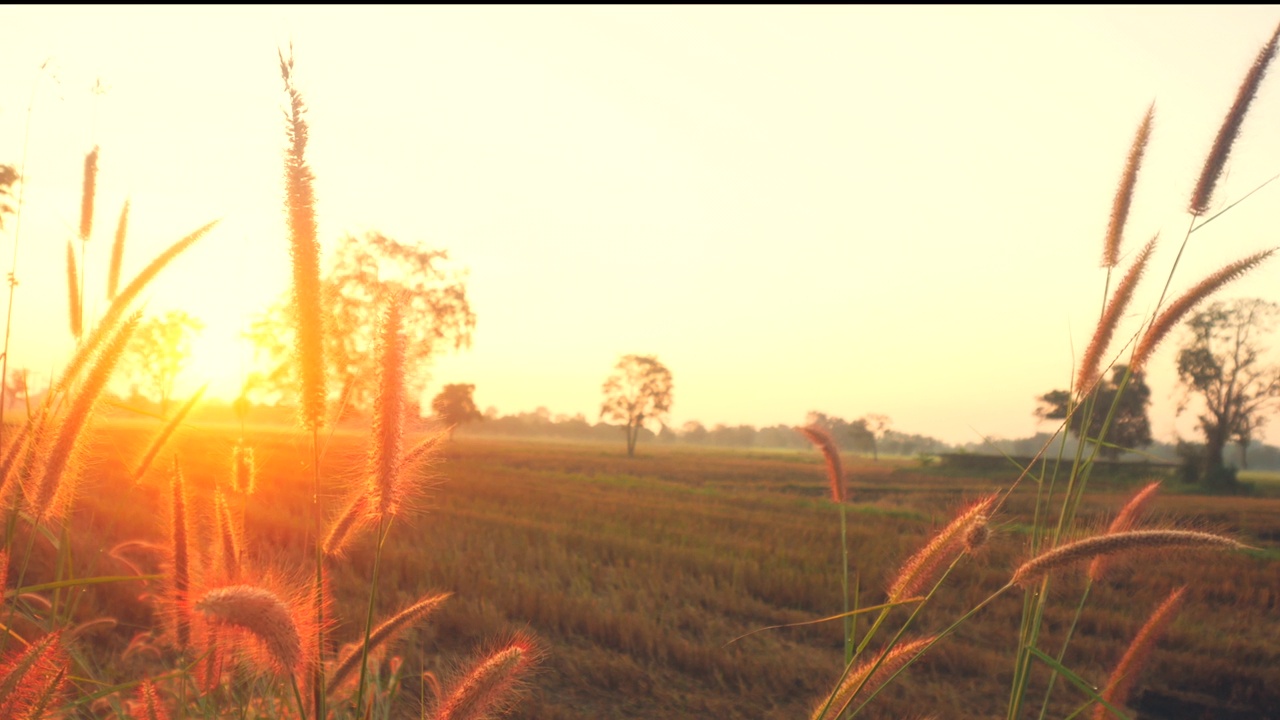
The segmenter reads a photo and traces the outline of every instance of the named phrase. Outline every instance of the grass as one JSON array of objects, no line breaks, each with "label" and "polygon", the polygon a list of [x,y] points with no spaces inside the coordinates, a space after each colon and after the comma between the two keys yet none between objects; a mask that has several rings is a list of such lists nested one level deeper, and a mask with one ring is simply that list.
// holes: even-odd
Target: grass
[{"label": "grass", "polygon": [[[455,593],[399,650],[411,678],[420,666],[445,678],[472,644],[526,627],[552,648],[527,700],[510,715],[521,718],[802,717],[836,678],[843,650],[839,622],[766,631],[727,645],[733,638],[766,626],[806,621],[832,614],[840,602],[838,534],[819,457],[772,459],[768,454],[685,448],[646,448],[630,462],[623,447],[462,438],[448,447],[437,471],[447,477],[431,495],[425,520],[384,549],[383,566],[391,591],[379,600],[380,617],[432,590]],[[1174,696],[1263,719],[1280,706],[1279,589],[1274,560],[1230,553],[1194,569],[1172,556],[1121,566],[1117,579],[1097,589],[1067,659],[1076,671],[1101,683],[1148,611],[1174,587],[1192,581],[1185,608],[1153,659],[1140,689],[1153,697]],[[850,506],[850,546],[858,548],[866,595],[880,597],[904,555],[927,540],[964,501],[1009,482],[983,478],[961,479],[846,459],[856,499]],[[1006,597],[920,661],[907,681],[876,698],[873,716],[904,717],[925,709],[947,718],[985,718],[1001,711],[1009,648],[1015,646],[1020,602]],[[128,490],[129,461],[144,449],[150,434],[135,422],[110,427],[100,441],[102,486],[86,507],[96,541],[75,555],[103,563],[84,567],[80,574],[116,572],[101,551],[146,529],[159,542],[152,519],[165,499],[157,487]],[[293,472],[307,452],[289,433],[264,429],[257,433],[261,491],[247,515],[247,535],[260,538],[254,556],[305,561],[306,483]],[[958,569],[937,601],[938,616],[961,613],[1023,558],[1035,493],[1028,487],[1012,495],[996,522],[995,535],[976,562]],[[1280,499],[1158,497],[1152,511],[1261,545],[1280,535]],[[187,427],[175,441],[175,450],[192,459],[187,473],[197,499],[211,490],[239,430]],[[373,557],[373,540],[365,536],[331,577],[338,615],[353,619],[367,600],[367,567]],[[149,605],[121,593],[84,616],[127,610],[118,629],[94,639],[103,662],[149,624]],[[359,433],[338,433],[323,470],[326,477],[340,477],[361,467],[366,439]],[[1081,523],[1100,528],[1125,500],[1126,492],[1092,493],[1080,511]],[[360,624],[349,621],[333,629],[338,644],[359,640]],[[1066,716],[1082,696],[1059,690],[1054,716]],[[1059,639],[1069,613],[1049,614],[1047,637]],[[413,709],[418,688],[405,685],[401,708]],[[1082,583],[1076,573],[1057,592],[1066,597]],[[135,501],[117,502],[120,491]]]},{"label": "grass", "polygon": [[[1103,252],[1107,301],[1080,368],[1067,414],[1105,417],[1100,433],[1068,451],[1051,441],[1025,471],[983,478],[943,476],[899,462],[849,462],[828,451],[825,473],[803,455],[659,448],[632,459],[616,448],[476,440],[420,445],[404,430],[403,352],[396,298],[384,298],[376,416],[368,433],[332,429],[324,366],[318,249],[303,97],[293,82],[293,61],[280,54],[287,101],[286,209],[293,260],[300,422],[292,428],[155,427],[109,422],[97,402],[138,319],[131,304],[154,275],[213,227],[212,222],[171,247],[121,291],[95,325],[80,315],[89,221],[82,221],[80,268],[69,275],[77,350],[46,402],[23,426],[6,431],[3,468],[5,594],[0,639],[0,717],[63,715],[159,718],[162,706],[183,717],[420,718],[476,719],[508,711],[515,717],[919,717],[1120,717],[1179,701],[1201,715],[1272,718],[1280,711],[1275,540],[1280,531],[1280,502],[1273,500],[1159,496],[1146,516],[1108,526],[1130,497],[1089,482],[1115,407],[1095,407],[1094,383],[1129,352],[1118,394],[1192,308],[1270,257],[1272,250],[1246,255],[1171,296],[1178,262],[1193,233],[1212,220],[1215,187],[1280,37],[1278,28],[1241,85],[1190,196],[1188,227],[1156,303],[1127,344],[1113,347],[1154,245],[1141,252],[1112,292],[1127,212],[1150,134],[1152,110],[1139,127],[1116,196]],[[252,450],[258,492],[236,492],[231,458]],[[1105,553],[1114,576],[1076,569]],[[87,160],[82,217],[92,217],[93,186]],[[443,460],[451,482],[442,486],[435,475]],[[350,532],[326,544],[335,525]]]}]

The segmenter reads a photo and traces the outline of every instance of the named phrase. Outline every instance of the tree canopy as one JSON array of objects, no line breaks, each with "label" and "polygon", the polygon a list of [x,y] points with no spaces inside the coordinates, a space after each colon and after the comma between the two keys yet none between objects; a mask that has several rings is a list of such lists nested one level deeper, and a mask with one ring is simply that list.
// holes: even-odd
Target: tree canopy
[{"label": "tree canopy", "polygon": [[647,420],[662,423],[672,406],[672,373],[653,355],[627,355],[620,358],[614,367],[614,371],[602,385],[604,397],[600,418],[625,423],[628,456],[633,457],[640,429]]},{"label": "tree canopy", "polygon": [[1185,391],[1180,411],[1196,399],[1202,410],[1198,416],[1199,426],[1205,438],[1205,472],[1215,477],[1224,467],[1224,447],[1233,440],[1240,445],[1244,464],[1244,452],[1270,411],[1280,405],[1280,366],[1266,362],[1262,337],[1275,329],[1280,312],[1280,305],[1259,299],[1240,299],[1232,301],[1219,301],[1196,313],[1185,325],[1188,334],[1177,356],[1178,377]]},{"label": "tree canopy", "polygon": [[[466,272],[447,269],[448,252],[402,242],[373,231],[362,236],[347,235],[341,238],[321,282],[325,314],[324,343],[326,371],[345,412],[368,413],[376,395],[375,353],[376,315],[382,299],[400,294],[406,344],[405,383],[408,397],[417,401],[429,379],[429,367],[434,357],[444,352],[469,347],[476,320],[467,296]],[[296,369],[290,361],[294,334],[289,298],[284,296],[253,322],[246,336],[255,343],[258,356],[267,367],[250,378],[250,390],[260,402],[295,396],[290,391],[298,386]]]},{"label": "tree canopy", "polygon": [[[1128,370],[1127,365],[1113,366],[1111,377],[1098,383],[1093,393],[1076,407],[1070,423],[1070,431],[1078,438],[1082,436],[1091,441],[1099,441],[1113,404],[1115,410],[1105,437],[1098,452],[1104,458],[1117,459],[1127,450],[1142,448],[1152,444],[1152,438],[1148,410],[1151,392],[1145,381],[1145,374],[1141,372],[1131,374],[1122,395],[1120,389]],[[1039,397],[1040,406],[1034,413],[1042,420],[1065,420],[1072,402],[1071,392],[1064,390],[1054,390]]]}]

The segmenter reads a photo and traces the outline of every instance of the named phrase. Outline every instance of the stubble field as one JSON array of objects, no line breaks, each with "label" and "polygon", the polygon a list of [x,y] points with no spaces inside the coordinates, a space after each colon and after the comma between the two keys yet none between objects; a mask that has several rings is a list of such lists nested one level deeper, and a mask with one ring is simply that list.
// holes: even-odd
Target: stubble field
[{"label": "stubble field", "polygon": [[[444,446],[425,481],[424,512],[395,521],[383,553],[377,616],[385,616],[432,589],[455,595],[395,648],[404,661],[396,717],[417,717],[420,694],[432,692],[422,670],[445,682],[480,647],[522,628],[536,634],[547,652],[513,718],[805,718],[840,675],[843,642],[838,622],[768,630],[734,641],[751,630],[826,617],[841,611],[839,524],[820,456],[816,452],[743,451],[643,446],[628,460],[623,446],[461,438]],[[1124,565],[1114,579],[1094,588],[1064,663],[1084,679],[1101,685],[1146,617],[1174,588],[1189,584],[1188,600],[1137,683],[1139,718],[1280,718],[1280,499],[1203,497],[1165,493],[1157,499],[1147,524],[1213,530],[1263,549],[1255,552],[1170,554]],[[848,542],[864,605],[880,603],[897,567],[970,500],[1009,486],[1014,478],[956,478],[907,461],[846,459],[852,490]],[[1004,714],[1016,651],[1021,592],[1003,595],[933,649],[873,701],[869,718],[985,718]],[[133,553],[134,568],[125,567],[111,550],[129,539],[165,544],[166,486],[160,469],[136,488],[126,478],[155,428],[119,422],[101,430],[90,458],[71,558],[78,576],[164,571],[159,554]],[[258,488],[245,507],[245,548],[252,574],[307,566],[310,548],[307,439],[293,431],[259,428],[246,434],[259,464]],[[963,560],[919,619],[914,633],[938,632],[1005,583],[1027,554],[1025,533],[1037,485],[1027,479],[993,518],[993,537],[976,556]],[[119,622],[92,635],[93,656],[128,659],[100,668],[102,681],[135,677],[148,670],[146,654],[124,652],[136,632],[152,625],[147,594],[161,592],[155,580],[76,588],[68,603],[82,619],[110,616]],[[197,563],[211,546],[210,496],[215,483],[226,483],[238,428],[209,426],[183,429],[167,451],[180,454],[192,498]],[[374,545],[366,533],[329,577],[340,623],[332,635],[337,644],[358,640],[366,601]],[[334,514],[349,490],[359,485],[366,433],[338,430],[324,451],[325,505]],[[1055,578],[1041,645],[1054,648],[1069,623],[1084,584],[1078,572]],[[1081,512],[1085,525],[1102,529],[1135,488],[1099,486],[1089,493]],[[1083,692],[1059,682],[1051,715],[1065,717],[1088,700]],[[1046,671],[1033,676],[1029,697],[1043,698]],[[899,607],[886,628],[909,614]],[[46,551],[34,567],[57,560]],[[882,631],[872,649],[893,635]]]}]

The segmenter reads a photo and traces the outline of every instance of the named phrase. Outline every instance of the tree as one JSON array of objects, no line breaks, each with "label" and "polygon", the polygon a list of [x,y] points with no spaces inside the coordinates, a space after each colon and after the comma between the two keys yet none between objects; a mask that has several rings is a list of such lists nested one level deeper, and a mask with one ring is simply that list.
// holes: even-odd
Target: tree
[{"label": "tree", "polygon": [[193,336],[203,330],[205,324],[181,310],[172,310],[159,317],[152,316],[140,321],[120,362],[121,375],[131,379],[136,389],[140,387],[144,396],[160,405],[161,413],[166,415],[171,394],[177,377],[186,365],[191,353],[191,343]]},{"label": "tree", "polygon": [[[1087,422],[1086,439],[1098,442],[1113,404],[1116,408],[1106,435],[1098,454],[1107,459],[1117,460],[1126,450],[1146,447],[1153,442],[1148,414],[1151,394],[1143,372],[1131,374],[1122,396],[1118,391],[1128,369],[1126,365],[1114,365],[1110,379],[1098,382],[1091,396],[1080,402],[1072,416],[1070,430],[1079,439]],[[1067,390],[1054,390],[1038,398],[1041,405],[1034,413],[1042,420],[1062,420],[1066,418],[1072,396]]]},{"label": "tree", "polygon": [[1208,478],[1223,477],[1225,445],[1234,440],[1240,446],[1242,461],[1248,445],[1280,398],[1280,367],[1265,363],[1262,356],[1266,350],[1259,337],[1274,330],[1280,313],[1280,305],[1259,299],[1242,299],[1231,301],[1219,301],[1196,313],[1186,324],[1188,335],[1177,356],[1178,379],[1186,390],[1178,411],[1184,410],[1194,395],[1199,398],[1203,411],[1198,417],[1199,427],[1205,438],[1204,471]]},{"label": "tree", "polygon": [[[433,358],[450,348],[456,351],[469,346],[476,321],[466,293],[465,271],[451,271],[442,266],[449,259],[446,251],[403,243],[372,231],[360,237],[346,235],[340,240],[327,273],[321,279],[325,310],[324,349],[329,386],[336,390],[346,412],[368,413],[376,396],[376,314],[384,298],[397,294],[401,295],[406,351],[404,375],[407,397],[418,398],[429,379],[428,369]],[[255,343],[258,356],[265,359],[269,367],[253,376],[254,392],[274,398],[291,397],[298,384],[295,365],[291,360],[294,334],[287,295],[254,321],[246,336]]]},{"label": "tree", "polygon": [[432,412],[451,428],[450,434],[453,428],[469,422],[483,420],[484,416],[479,411],[474,401],[473,396],[475,384],[447,384],[431,401]]},{"label": "tree", "polygon": [[600,415],[602,419],[625,423],[628,457],[634,457],[635,446],[644,423],[650,420],[661,423],[670,409],[672,402],[672,374],[655,356],[625,355],[615,365],[613,374],[606,379],[602,388],[605,398]]},{"label": "tree", "polygon": [[862,419],[871,437],[871,441],[873,456],[873,460],[878,461],[878,454],[879,440],[883,438],[891,423],[891,419],[887,416],[882,414],[868,414]]}]

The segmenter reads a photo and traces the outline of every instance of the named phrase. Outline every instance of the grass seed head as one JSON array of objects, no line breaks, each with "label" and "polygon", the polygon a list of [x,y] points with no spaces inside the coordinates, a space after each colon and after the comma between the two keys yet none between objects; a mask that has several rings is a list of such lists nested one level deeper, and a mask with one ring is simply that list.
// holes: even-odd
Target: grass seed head
[{"label": "grass seed head", "polygon": [[796,429],[803,435],[822,453],[825,461],[831,488],[832,500],[837,503],[844,502],[848,499],[848,492],[841,461],[838,447],[831,433],[825,428],[816,423]]},{"label": "grass seed head", "polygon": [[519,634],[497,651],[483,658],[458,682],[450,693],[441,703],[434,720],[476,720],[493,716],[513,702],[515,692],[541,658],[541,651],[530,636]]},{"label": "grass seed head", "polygon": [[1129,212],[1136,182],[1151,131],[1154,109],[1154,102],[1149,108],[1135,135],[1113,202],[1113,206],[1105,239],[1102,265],[1107,268],[1114,267],[1118,261],[1123,232]]},{"label": "grass seed head", "polygon": [[1197,216],[1205,214],[1209,207],[1216,184],[1225,167],[1233,145],[1238,136],[1249,107],[1257,93],[1268,67],[1275,55],[1280,32],[1278,25],[1268,42],[1262,47],[1238,89],[1237,94],[1220,127],[1214,142],[1205,160],[1201,173],[1193,190],[1188,211]]},{"label": "grass seed head", "polygon": [[1231,538],[1204,532],[1181,530],[1138,530],[1100,535],[1065,544],[1045,552],[1026,562],[1016,570],[1011,580],[1011,584],[1028,587],[1053,570],[1097,557],[1122,553],[1176,549],[1236,549],[1245,547]]},{"label": "grass seed head", "polygon": [[988,520],[988,514],[996,498],[994,494],[973,503],[959,513],[954,520],[939,532],[920,550],[903,565],[889,589],[888,598],[890,602],[896,602],[915,595],[937,580],[939,574],[965,550],[968,542],[976,541],[978,537],[970,537],[978,526],[986,527]]},{"label": "grass seed head", "polygon": [[304,637],[299,628],[301,619],[306,615],[306,609],[297,607],[284,599],[277,593],[257,585],[240,584],[208,590],[193,606],[217,624],[246,632],[256,640],[266,665],[284,674],[299,677],[304,657],[303,651]]},{"label": "grass seed head", "polygon": [[[1181,606],[1187,587],[1183,586],[1172,593],[1151,615],[1131,643],[1110,677],[1107,687],[1101,694],[1102,698],[1114,706],[1119,706],[1125,703],[1156,642],[1164,633],[1176,616]],[[1104,705],[1098,704],[1095,709],[1094,716],[1095,720],[1104,720],[1111,715]]]}]

